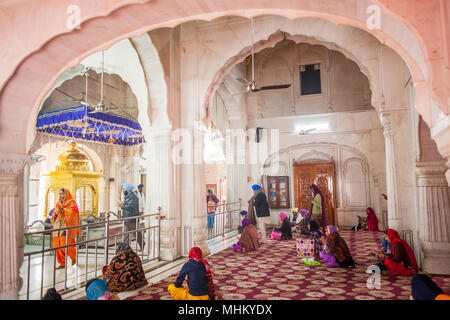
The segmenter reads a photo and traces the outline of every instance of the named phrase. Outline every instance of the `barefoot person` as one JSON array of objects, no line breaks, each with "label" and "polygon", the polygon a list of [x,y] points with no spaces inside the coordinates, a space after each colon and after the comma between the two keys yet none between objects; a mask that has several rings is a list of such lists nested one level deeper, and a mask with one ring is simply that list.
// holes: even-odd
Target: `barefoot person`
[{"label": "barefoot person", "polygon": [[259,250],[259,243],[257,231],[256,227],[252,224],[250,219],[246,217],[242,220],[242,224],[243,230],[240,238],[238,242],[237,247],[235,244],[234,248],[239,248],[240,246],[240,250],[245,253],[249,251]]},{"label": "barefoot person", "polygon": [[405,241],[401,239],[397,231],[393,229],[387,229],[387,234],[386,239],[392,247],[392,253],[388,255],[378,251],[380,258],[383,262],[377,265],[383,270],[387,269],[392,275],[407,276],[411,276],[418,273],[418,266],[415,257],[414,253],[410,247]]},{"label": "barefoot person", "polygon": [[[336,263],[341,267],[354,267],[355,263],[352,257],[349,249],[347,244],[344,239],[340,236],[338,231],[336,227],[329,225],[326,229],[326,238],[325,243],[327,247],[327,253],[332,254],[335,258]],[[331,263],[333,267],[337,265]]]},{"label": "barefoot person", "polygon": [[370,207],[368,207],[367,210],[367,222],[368,226],[367,230],[370,231],[379,231],[378,224],[378,220],[373,209]]},{"label": "barefoot person", "polygon": [[311,215],[311,220],[313,220],[320,224],[323,228],[325,228],[327,224],[326,220],[325,211],[324,201],[324,197],[321,191],[317,185],[313,184],[309,187],[312,191],[313,197],[312,195],[311,211],[310,209]]},{"label": "barefoot person", "polygon": [[[201,249],[197,247],[192,247],[189,253],[189,260],[183,265],[177,278],[174,284],[169,285],[168,290],[174,300],[215,300],[216,298],[212,276],[211,269],[207,261],[202,258],[202,253]],[[186,278],[188,287],[183,287],[183,283]]]},{"label": "barefoot person", "polygon": [[262,239],[261,243],[265,242],[267,238],[266,232],[267,228],[267,225],[271,223],[269,207],[268,203],[267,198],[261,186],[256,184],[251,187],[255,195],[248,201],[254,206],[256,215],[257,225],[257,230],[261,233]]},{"label": "barefoot person", "polygon": [[280,240],[291,240],[292,238],[292,226],[288,216],[286,212],[282,211],[280,213],[280,227],[278,228],[274,228],[274,231],[280,233],[281,235]]},{"label": "barefoot person", "polygon": [[[72,227],[80,225],[79,210],[76,203],[69,190],[65,188],[61,188],[59,191],[59,200],[52,215],[52,221],[53,229],[58,229],[68,227]],[[75,238],[81,234],[80,228],[75,228],[73,229],[56,231],[52,232],[53,240],[53,248],[61,247],[66,245],[66,238],[67,240],[67,244],[75,244]],[[72,261],[73,266],[76,262],[76,246],[70,246],[66,248],[57,249],[55,253],[59,266],[55,269],[61,269],[65,267],[66,257],[69,256]]]}]

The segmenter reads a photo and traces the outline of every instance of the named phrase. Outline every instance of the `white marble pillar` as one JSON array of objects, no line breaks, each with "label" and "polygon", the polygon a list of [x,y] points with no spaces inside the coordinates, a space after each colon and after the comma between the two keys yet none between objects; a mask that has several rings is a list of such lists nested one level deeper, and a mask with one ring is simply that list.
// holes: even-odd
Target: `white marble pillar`
[{"label": "white marble pillar", "polygon": [[392,130],[392,123],[391,119],[392,115],[386,112],[381,112],[380,118],[384,131],[383,131],[385,138],[386,166],[387,199],[388,215],[388,222],[387,220],[388,227],[398,230],[400,226],[399,199],[398,192],[397,165],[396,160],[394,136]]},{"label": "white marble pillar", "polygon": [[204,155],[204,151],[203,132],[196,127],[194,127],[193,134],[193,158],[194,164],[192,165],[193,175],[192,185],[194,193],[193,194],[193,199],[194,209],[191,223],[192,227],[192,232],[193,246],[197,246],[202,250],[204,255],[208,255],[210,252],[206,242],[207,238],[207,215],[206,192],[205,169],[205,165],[203,157]]},{"label": "white marble pillar", "polygon": [[29,156],[20,154],[2,154],[0,157],[0,246],[0,300],[14,299],[18,299],[18,292],[22,285],[22,280],[19,275],[19,269],[23,261],[23,253],[24,246],[23,231],[24,223],[23,200],[23,192],[19,191],[24,189],[23,176],[23,169],[25,165],[29,160]]},{"label": "white marble pillar", "polygon": [[421,251],[422,269],[426,272],[436,274],[450,274],[450,193],[445,174],[447,170],[446,160],[442,161],[424,162],[417,162],[416,167],[417,185],[419,196],[419,235],[421,242]]},{"label": "white marble pillar", "polygon": [[206,242],[207,232],[206,189],[203,156],[203,133],[202,128],[207,127],[206,121],[207,115],[202,100],[206,88],[203,88],[205,82],[201,76],[209,67],[208,63],[199,60],[200,55],[205,49],[205,44],[201,39],[201,35],[196,24],[189,23],[182,26],[180,32],[180,54],[179,73],[180,77],[179,116],[179,125],[175,125],[174,128],[181,128],[191,135],[186,138],[191,146],[189,154],[186,163],[178,165],[180,174],[180,189],[182,202],[181,209],[183,231],[187,232],[187,240],[191,234],[192,241],[184,243],[185,254],[193,246],[199,246],[205,256],[210,253]]},{"label": "white marble pillar", "polygon": [[174,210],[177,202],[178,193],[174,189],[174,185],[173,181],[174,175],[174,168],[172,164],[171,151],[170,128],[152,128],[149,132],[149,137],[145,151],[145,155],[147,162],[146,213],[156,213],[159,207],[161,207],[161,215],[165,217],[161,221],[161,258],[164,260],[173,260],[177,258],[179,250],[176,231],[180,224],[180,214],[179,210]]},{"label": "white marble pillar", "polygon": [[109,179],[113,177],[114,181],[108,181],[109,187],[109,209],[112,211],[117,213],[119,208],[121,183],[121,156],[119,147],[113,146],[111,148],[110,173]]}]

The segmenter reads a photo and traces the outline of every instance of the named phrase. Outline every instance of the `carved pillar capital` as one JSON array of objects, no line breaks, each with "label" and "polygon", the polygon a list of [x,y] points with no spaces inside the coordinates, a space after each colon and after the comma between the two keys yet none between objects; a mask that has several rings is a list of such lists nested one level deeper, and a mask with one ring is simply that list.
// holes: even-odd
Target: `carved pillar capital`
[{"label": "carved pillar capital", "polygon": [[380,120],[383,127],[383,133],[386,138],[391,137],[392,133],[392,115],[389,113],[385,111],[381,111],[383,112],[380,112]]},{"label": "carved pillar capital", "polygon": [[450,268],[448,267],[450,263],[450,192],[445,175],[447,169],[446,160],[440,161],[416,162],[416,177],[420,208],[419,215],[419,234],[421,242],[422,266],[423,270],[427,272],[439,274],[450,274]]},{"label": "carved pillar capital", "polygon": [[[447,168],[450,168],[450,115],[445,115],[441,114],[441,115],[432,128],[430,128],[431,137],[435,141],[440,154],[447,160],[446,164]],[[445,175],[446,175],[447,184],[450,185],[450,170],[447,170]]]},{"label": "carved pillar capital", "polygon": [[0,177],[15,177],[22,173],[24,166],[31,161],[31,156],[22,154],[5,153],[5,154],[0,155]]},{"label": "carved pillar capital", "polygon": [[433,186],[438,187],[447,187],[448,184],[446,179],[445,174],[448,168],[445,161],[435,161],[431,162],[416,162],[416,166],[415,170],[417,178],[417,187],[431,187]]}]

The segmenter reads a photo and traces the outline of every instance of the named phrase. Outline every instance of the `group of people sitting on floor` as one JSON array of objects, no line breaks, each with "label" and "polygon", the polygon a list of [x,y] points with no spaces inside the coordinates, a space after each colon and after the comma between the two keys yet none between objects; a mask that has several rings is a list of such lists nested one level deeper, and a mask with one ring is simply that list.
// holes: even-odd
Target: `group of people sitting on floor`
[{"label": "group of people sitting on floor", "polygon": [[[312,185],[313,195],[311,210],[292,210],[293,214],[292,220],[286,212],[280,212],[280,226],[273,230],[272,237],[278,240],[289,240],[293,239],[292,232],[296,231],[304,237],[315,240],[315,258],[320,259],[330,267],[354,267],[355,263],[345,240],[340,236],[338,228],[327,224],[323,210],[323,196],[316,185]],[[412,294],[411,299],[420,300],[439,300],[450,299],[430,278],[425,275],[418,274],[418,266],[413,252],[407,243],[401,239],[397,231],[388,228],[382,240],[382,250],[373,252],[380,261],[378,265],[380,269],[388,271],[393,275],[414,276],[412,280]],[[134,289],[147,284],[140,259],[126,243],[120,243],[117,247],[116,255],[108,266],[104,266],[102,278],[90,280],[86,285],[87,300],[118,300],[117,292]],[[175,282],[169,285],[168,290],[174,300],[213,300],[217,299],[211,268],[207,261],[203,258],[203,254],[200,248],[194,246],[189,253],[189,259],[183,266]],[[256,215],[241,210],[242,220],[241,235],[237,244],[233,246],[234,250],[245,253],[250,251],[259,250],[261,244],[254,220],[256,219],[259,230],[260,216],[256,208]],[[368,207],[367,214],[368,230],[378,231],[378,222],[372,209]],[[44,298],[51,299],[58,296],[56,291],[50,291]],[[254,185],[255,195],[261,194],[258,189]],[[187,287],[182,286],[185,279],[187,283]],[[249,200],[249,211],[253,209]]]}]

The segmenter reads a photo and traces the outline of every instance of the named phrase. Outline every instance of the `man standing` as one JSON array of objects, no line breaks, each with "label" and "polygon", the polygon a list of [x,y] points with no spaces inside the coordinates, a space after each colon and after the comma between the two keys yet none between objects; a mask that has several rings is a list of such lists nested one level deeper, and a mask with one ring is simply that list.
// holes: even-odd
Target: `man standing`
[{"label": "man standing", "polygon": [[139,215],[143,215],[143,213],[145,209],[145,196],[143,192],[143,188],[144,186],[143,184],[139,184],[138,186],[138,190],[136,192],[137,198],[138,196],[139,204]]},{"label": "man standing", "polygon": [[[122,210],[122,218],[139,217],[139,200],[135,193],[132,192],[133,186],[126,183],[122,184],[122,188],[124,196],[124,202],[119,203]],[[129,219],[125,220],[124,225],[124,232],[134,231],[138,227],[139,219],[134,219]],[[142,251],[144,246],[141,232],[137,232],[137,241]],[[124,242],[130,245],[129,237],[130,233],[126,233],[124,237]]]},{"label": "man standing", "polygon": [[253,203],[254,208],[255,208],[257,224],[257,228],[262,234],[262,243],[264,243],[267,238],[266,233],[267,225],[271,224],[270,213],[267,198],[260,185],[255,185],[251,186],[255,195],[249,201],[249,203]]}]

